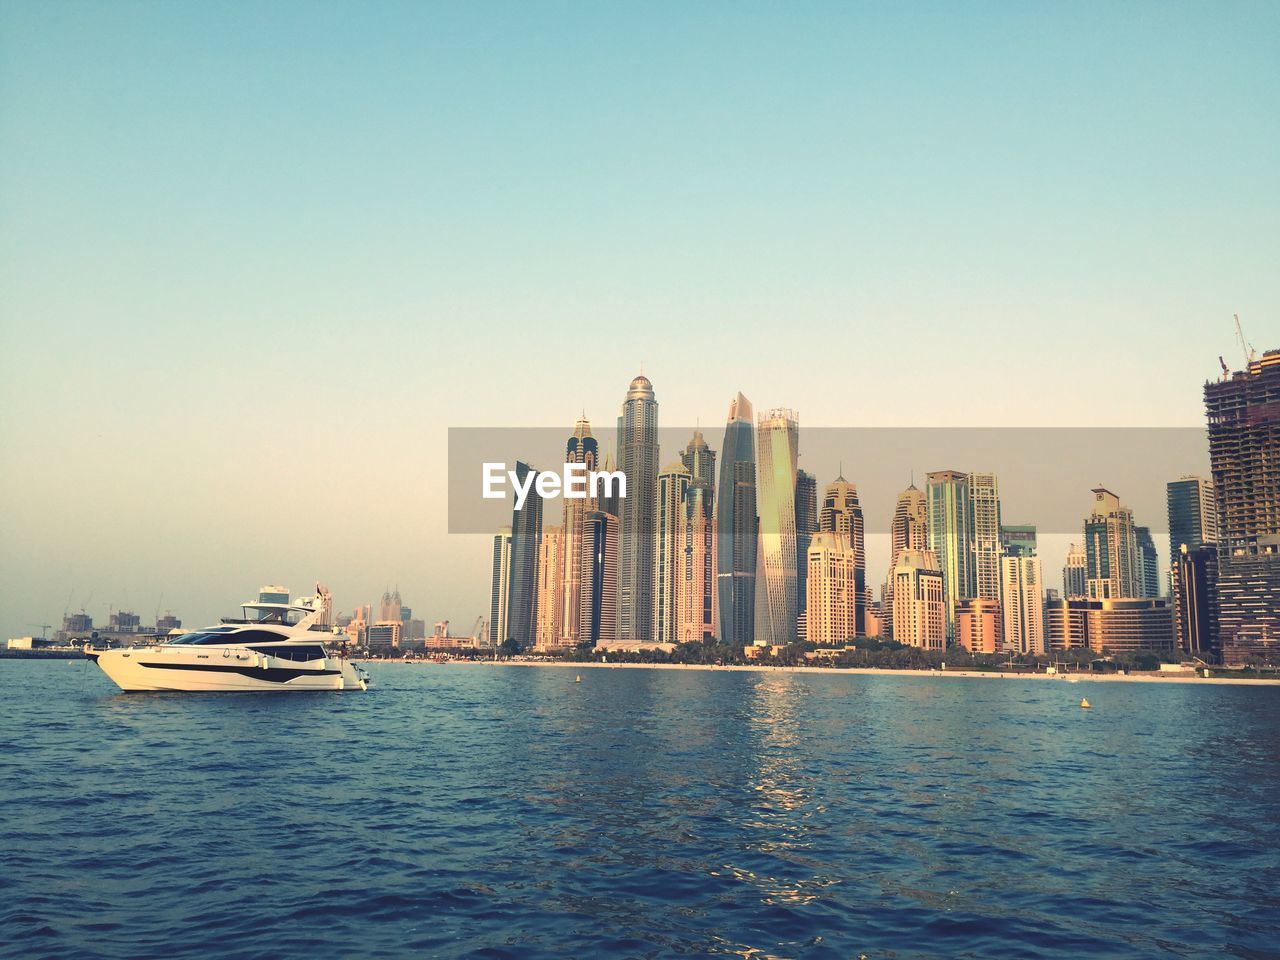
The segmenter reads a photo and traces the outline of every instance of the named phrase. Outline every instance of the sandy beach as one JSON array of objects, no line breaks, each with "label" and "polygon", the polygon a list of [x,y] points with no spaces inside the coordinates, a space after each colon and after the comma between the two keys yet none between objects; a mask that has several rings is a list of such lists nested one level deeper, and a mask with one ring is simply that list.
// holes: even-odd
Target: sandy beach
[{"label": "sandy beach", "polygon": [[467,666],[543,668],[558,668],[578,671],[596,669],[629,669],[739,671],[810,674],[856,674],[895,677],[959,678],[966,679],[1054,681],[1059,682],[1125,682],[1167,684],[1223,684],[1280,686],[1280,678],[1248,678],[1211,676],[1206,678],[1196,673],[1093,674],[1085,673],[1058,674],[985,671],[824,667],[818,666],[782,666],[751,664],[713,666],[697,664],[648,664],[514,660],[469,660],[435,661],[373,660],[367,662],[378,663],[424,662],[434,666]]}]

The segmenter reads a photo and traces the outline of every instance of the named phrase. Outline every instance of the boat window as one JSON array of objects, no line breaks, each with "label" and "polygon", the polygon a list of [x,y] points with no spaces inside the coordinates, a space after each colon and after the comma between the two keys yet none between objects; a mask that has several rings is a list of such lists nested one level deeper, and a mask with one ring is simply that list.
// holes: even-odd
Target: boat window
[{"label": "boat window", "polygon": [[165,641],[166,645],[187,644],[197,644],[210,642],[218,638],[213,634],[206,632],[195,632],[174,637]]},{"label": "boat window", "polygon": [[288,639],[283,635],[274,631],[251,629],[237,632],[232,639],[238,644],[263,643],[279,642]]},{"label": "boat window", "polygon": [[289,644],[276,646],[256,646],[251,649],[281,659],[303,662],[324,658],[325,654],[323,648],[319,646]]}]

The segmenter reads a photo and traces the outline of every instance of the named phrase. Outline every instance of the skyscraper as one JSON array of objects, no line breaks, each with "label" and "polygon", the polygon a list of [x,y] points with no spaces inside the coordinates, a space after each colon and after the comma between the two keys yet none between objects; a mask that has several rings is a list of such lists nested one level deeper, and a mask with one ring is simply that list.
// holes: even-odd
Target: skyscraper
[{"label": "skyscraper", "polygon": [[660,643],[679,642],[680,607],[679,603],[685,577],[685,500],[690,484],[690,473],[680,461],[665,466],[658,475],[655,556],[655,570],[653,626],[653,640]]},{"label": "skyscraper", "polygon": [[818,530],[818,514],[816,478],[799,468],[796,474],[795,505],[796,552],[797,562],[797,599],[798,617],[802,622],[805,615],[807,599],[805,584],[807,569],[807,554],[812,535]]},{"label": "skyscraper", "polygon": [[536,607],[535,649],[541,652],[549,652],[565,645],[563,630],[564,572],[563,556],[566,539],[563,526],[552,526],[545,527],[541,540],[538,563],[538,583]]},{"label": "skyscraper", "polygon": [[[866,636],[866,561],[864,520],[856,485],[846,480],[841,472],[837,479],[826,487],[819,512],[818,527],[820,531],[834,533],[840,536],[853,552],[856,585],[851,637]],[[922,515],[920,526],[920,548],[924,547],[924,528]]]},{"label": "skyscraper", "polygon": [[943,650],[947,643],[944,578],[931,551],[904,549],[899,554],[898,561],[893,571],[894,639],[902,644],[930,650]]},{"label": "skyscraper", "polygon": [[1000,560],[1003,550],[1001,514],[998,481],[993,473],[972,473],[969,478],[973,520],[974,578],[974,596],[997,601],[1001,599],[1001,575]]},{"label": "skyscraper", "polygon": [[[581,566],[584,516],[598,508],[594,497],[582,498],[563,498],[564,520],[563,541],[561,552],[563,596],[560,605],[562,623],[560,628],[562,645],[570,648],[577,645],[581,614]],[[566,443],[565,463],[582,463],[589,473],[598,469],[598,443],[591,433],[590,425],[584,416],[576,422],[573,433]],[[594,492],[589,485],[588,493]]]},{"label": "skyscraper", "polygon": [[678,586],[678,605],[680,613],[679,638],[681,642],[710,640],[716,636],[716,588],[714,495],[713,488],[707,479],[693,479],[685,495],[682,547],[683,559],[683,580]]},{"label": "skyscraper", "polygon": [[1180,648],[1189,655],[1215,660],[1219,659],[1218,614],[1216,608],[1218,563],[1217,550],[1218,535],[1216,499],[1212,480],[1196,476],[1185,476],[1167,484],[1168,519],[1170,535],[1170,576],[1174,613],[1175,635]]},{"label": "skyscraper", "polygon": [[821,646],[841,645],[857,635],[855,617],[861,605],[858,584],[858,571],[855,553],[846,536],[831,530],[823,530],[813,535],[806,556],[806,639]]},{"label": "skyscraper", "polygon": [[1002,558],[1003,632],[1002,649],[1006,652],[1020,654],[1040,654],[1045,652],[1044,635],[1044,595],[1041,560],[1035,555],[1012,554]]},{"label": "skyscraper", "polygon": [[891,557],[882,597],[882,603],[888,635],[892,637],[893,593],[894,572],[902,550],[928,550],[928,534],[927,511],[925,494],[912,484],[898,496],[891,527]]},{"label": "skyscraper", "polygon": [[1074,543],[1069,546],[1063,570],[1063,590],[1064,598],[1069,599],[1083,598],[1087,596],[1087,555],[1083,547]]},{"label": "skyscraper", "polygon": [[[522,650],[533,645],[536,634],[536,611],[538,580],[538,560],[542,537],[543,501],[532,484],[522,509],[513,510],[509,591],[507,610],[507,638],[513,638]],[[526,484],[531,476],[535,484],[537,471],[521,461],[516,461],[514,472],[520,485]]]},{"label": "skyscraper", "polygon": [[944,600],[948,640],[954,638],[956,603],[961,599],[976,595],[976,578],[974,572],[973,514],[969,474],[948,469],[927,474],[926,500],[930,549],[933,553],[943,576]]},{"label": "skyscraper", "polygon": [[652,385],[646,377],[639,375],[632,380],[618,419],[618,466],[626,478],[626,496],[621,502],[618,567],[617,640],[646,642],[652,640],[653,623],[654,552],[657,534],[656,523],[658,456],[658,406]]},{"label": "skyscraper", "polygon": [[1212,480],[1196,476],[1185,476],[1167,484],[1167,499],[1170,545],[1169,553],[1171,558],[1176,558],[1184,544],[1192,550],[1207,544],[1218,544],[1217,518],[1214,485]]},{"label": "skyscraper", "polygon": [[701,481],[713,487],[716,481],[716,453],[709,447],[700,430],[695,430],[691,440],[681,454],[681,461],[690,475],[691,484]]},{"label": "skyscraper", "polygon": [[1089,599],[1135,598],[1140,596],[1141,582],[1137,544],[1132,511],[1121,504],[1117,496],[1106,488],[1094,488],[1094,505],[1092,513],[1084,522],[1086,565],[1086,590]]},{"label": "skyscraper", "polygon": [[1159,581],[1159,562],[1155,544],[1148,526],[1135,526],[1134,531],[1137,550],[1137,559],[1139,579],[1139,595],[1143,597],[1159,597],[1161,593]]},{"label": "skyscraper", "polygon": [[582,587],[582,598],[580,612],[579,647],[593,648],[616,639],[618,544],[619,520],[613,515],[598,510],[584,516],[580,580]]},{"label": "skyscraper", "polygon": [[1251,356],[1246,369],[1216,382],[1206,383],[1204,389],[1212,475],[1216,497],[1218,532],[1217,610],[1219,639],[1224,659],[1233,662],[1248,658],[1278,659],[1280,634],[1280,350],[1272,350],[1257,359]]},{"label": "skyscraper", "polygon": [[795,494],[798,465],[798,419],[793,411],[776,408],[759,418],[757,429],[759,502],[759,540],[756,606],[756,642],[765,645],[785,645],[795,642],[798,615]]},{"label": "skyscraper", "polygon": [[503,526],[493,538],[491,592],[491,610],[489,624],[489,634],[490,646],[498,646],[506,639],[512,532],[510,526]]},{"label": "skyscraper", "polygon": [[719,480],[716,498],[716,552],[719,631],[723,642],[737,646],[749,645],[755,640],[755,600],[758,527],[755,448],[752,405],[740,391],[730,404],[719,468]]}]

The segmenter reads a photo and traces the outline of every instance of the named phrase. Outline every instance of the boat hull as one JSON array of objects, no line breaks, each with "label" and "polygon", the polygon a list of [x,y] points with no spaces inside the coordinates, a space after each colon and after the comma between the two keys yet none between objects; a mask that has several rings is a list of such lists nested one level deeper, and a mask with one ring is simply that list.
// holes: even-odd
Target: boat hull
[{"label": "boat hull", "polygon": [[299,663],[240,650],[224,654],[220,649],[192,655],[160,648],[134,648],[127,650],[110,650],[91,654],[105,674],[125,692],[183,691],[196,692],[289,692],[365,690],[367,683],[355,666],[346,660],[330,658]]}]

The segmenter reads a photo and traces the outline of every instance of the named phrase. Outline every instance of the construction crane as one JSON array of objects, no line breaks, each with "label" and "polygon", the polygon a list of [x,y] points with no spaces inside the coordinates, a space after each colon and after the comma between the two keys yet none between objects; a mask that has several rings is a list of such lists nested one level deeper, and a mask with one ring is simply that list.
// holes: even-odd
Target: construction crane
[{"label": "construction crane", "polygon": [[487,618],[482,614],[476,621],[473,628],[473,638],[477,644],[482,644],[487,640],[488,632],[488,627]]},{"label": "construction crane", "polygon": [[33,627],[40,627],[42,631],[41,635],[41,639],[47,639],[47,630],[54,626],[50,624],[41,624],[29,623],[28,626]]},{"label": "construction crane", "polygon": [[1251,343],[1248,342],[1243,331],[1241,322],[1238,314],[1233,314],[1237,336],[1239,342],[1244,355],[1246,367],[1256,360],[1256,352]]}]

